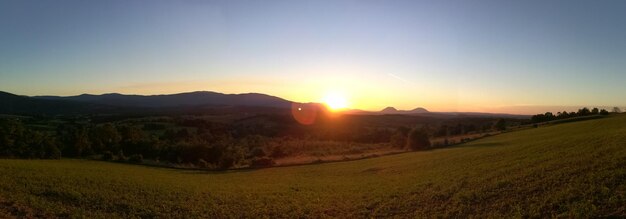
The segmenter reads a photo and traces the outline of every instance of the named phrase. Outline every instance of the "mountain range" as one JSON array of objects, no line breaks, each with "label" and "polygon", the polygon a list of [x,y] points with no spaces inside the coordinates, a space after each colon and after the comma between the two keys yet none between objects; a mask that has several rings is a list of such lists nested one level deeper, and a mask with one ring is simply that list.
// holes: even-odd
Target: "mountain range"
[{"label": "mountain range", "polygon": [[381,114],[412,114],[425,113],[429,113],[429,111],[424,108],[420,107],[416,108],[412,110],[397,110],[396,108],[392,107],[387,107],[380,111]]},{"label": "mountain range", "polygon": [[214,92],[203,91],[165,95],[127,95],[114,93],[98,95],[86,94],[74,96],[22,96],[0,91],[0,114],[39,115],[64,115],[87,114],[151,114],[174,113],[237,112],[261,112],[276,111],[285,112],[289,110],[293,102],[280,98],[268,95],[255,93],[237,94],[225,94]]},{"label": "mountain range", "polygon": [[[22,96],[0,91],[0,114],[41,115],[108,114],[121,114],[125,113],[140,114],[181,113],[196,113],[217,112],[221,113],[238,112],[289,112],[293,104],[313,104],[317,106],[322,106],[321,104],[309,103],[299,103],[273,96],[258,93],[228,94],[206,91],[201,91],[163,95],[128,95],[116,93],[103,94],[99,95],[85,94],[74,96]],[[519,117],[519,115],[479,113],[439,112],[430,112],[426,109],[421,107],[410,110],[398,110],[393,107],[388,107],[380,111],[367,111],[355,109],[345,110],[343,114],[368,115],[447,115],[482,116]]]},{"label": "mountain range", "polygon": [[64,97],[58,96],[34,96],[35,99],[48,100],[61,100],[112,106],[125,107],[159,108],[168,107],[182,107],[205,106],[248,106],[267,107],[286,108],[291,107],[292,102],[278,97],[256,93],[234,94],[228,94],[206,91],[197,91],[193,92],[164,95],[125,95],[117,93],[112,93],[99,95],[85,94],[74,96],[68,96]]}]

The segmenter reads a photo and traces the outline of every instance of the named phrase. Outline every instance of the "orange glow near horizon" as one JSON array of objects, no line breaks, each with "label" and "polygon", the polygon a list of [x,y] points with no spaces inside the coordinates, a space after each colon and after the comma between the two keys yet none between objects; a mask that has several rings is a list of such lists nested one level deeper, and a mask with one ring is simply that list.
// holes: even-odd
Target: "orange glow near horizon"
[{"label": "orange glow near horizon", "polygon": [[322,102],[328,106],[331,110],[336,111],[347,108],[348,106],[348,102],[346,97],[344,93],[338,92],[329,92],[322,98]]}]

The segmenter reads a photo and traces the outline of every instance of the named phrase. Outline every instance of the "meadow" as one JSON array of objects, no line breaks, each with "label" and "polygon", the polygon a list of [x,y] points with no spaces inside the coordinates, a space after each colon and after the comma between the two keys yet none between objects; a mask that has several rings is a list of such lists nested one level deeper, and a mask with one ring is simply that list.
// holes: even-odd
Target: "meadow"
[{"label": "meadow", "polygon": [[599,119],[551,125],[505,133],[446,148],[406,153],[353,161],[251,170],[207,171],[182,170],[98,161],[72,159],[50,160],[25,160],[3,159],[0,163],[0,215],[43,217],[78,217],[101,218],[119,217],[216,218],[265,217],[276,218],[313,217],[470,217],[567,217],[626,216],[626,116],[617,115]]}]

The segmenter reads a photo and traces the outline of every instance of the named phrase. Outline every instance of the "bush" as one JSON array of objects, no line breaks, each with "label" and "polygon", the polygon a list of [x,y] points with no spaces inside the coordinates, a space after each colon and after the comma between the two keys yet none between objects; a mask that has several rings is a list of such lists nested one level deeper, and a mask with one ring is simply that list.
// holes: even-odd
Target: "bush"
[{"label": "bush", "polygon": [[196,164],[199,168],[209,168],[209,166],[210,166],[208,162],[207,162],[203,159],[199,159]]},{"label": "bush", "polygon": [[46,146],[45,153],[45,158],[52,159],[60,159],[62,154],[61,155],[61,151],[56,145],[50,144]]},{"label": "bush", "polygon": [[234,166],[235,162],[236,162],[234,158],[230,156],[224,156],[220,159],[219,164],[219,169],[224,169],[222,170],[228,169]]},{"label": "bush", "polygon": [[122,150],[121,149],[118,153],[118,161],[126,161],[127,159]]},{"label": "bush", "polygon": [[428,149],[431,145],[428,135],[424,130],[415,128],[409,132],[407,143],[407,146],[412,150],[417,150]]},{"label": "bush", "polygon": [[604,115],[609,115],[609,112],[607,110],[603,109],[599,112],[599,114]]},{"label": "bush", "polygon": [[114,157],[113,153],[109,151],[105,151],[103,154],[102,159],[108,161],[110,161],[114,159]]},{"label": "bush", "polygon": [[403,148],[407,143],[407,139],[406,135],[405,135],[400,132],[398,132],[391,136],[390,140],[390,144],[394,147],[399,148]]},{"label": "bush", "polygon": [[499,119],[494,125],[494,129],[500,131],[502,131],[506,130],[506,121],[503,119]]},{"label": "bush", "polygon": [[129,161],[135,163],[142,163],[143,161],[143,156],[140,154],[134,154],[130,156]]},{"label": "bush", "polygon": [[251,161],[251,165],[250,166],[254,168],[270,167],[275,165],[275,163],[273,159],[265,157],[261,158],[256,158]]},{"label": "bush", "polygon": [[273,158],[281,158],[287,156],[287,155],[282,147],[283,146],[277,146],[272,148],[271,155],[269,155]]},{"label": "bush", "polygon": [[261,148],[257,147],[257,148],[252,149],[250,153],[250,157],[253,158],[260,157],[264,157],[266,155],[265,151]]}]

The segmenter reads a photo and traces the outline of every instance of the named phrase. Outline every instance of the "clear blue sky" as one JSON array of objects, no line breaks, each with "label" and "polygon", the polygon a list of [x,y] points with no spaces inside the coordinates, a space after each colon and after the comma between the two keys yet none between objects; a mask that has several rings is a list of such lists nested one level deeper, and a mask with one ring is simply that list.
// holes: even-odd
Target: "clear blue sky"
[{"label": "clear blue sky", "polygon": [[347,97],[351,107],[373,109],[391,106],[408,109],[420,106],[439,111],[470,111],[519,112],[522,107],[547,106],[626,106],[626,1],[550,1],[465,1],[380,1],[300,1],[296,0],[220,1],[87,0],[65,1],[0,0],[0,90],[25,95],[69,95],[113,92],[147,94],[171,93],[199,90],[210,90],[229,93],[256,92],[266,93],[297,101],[317,101],[329,92],[338,92]]}]

